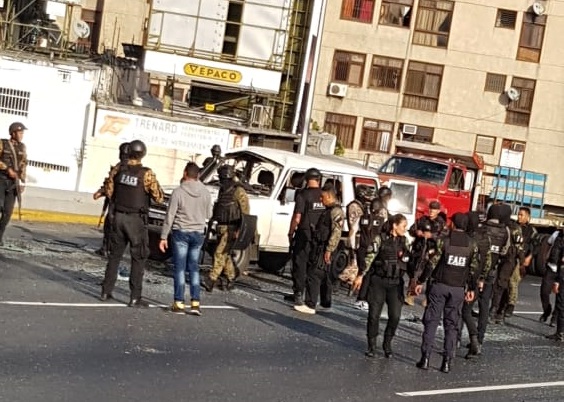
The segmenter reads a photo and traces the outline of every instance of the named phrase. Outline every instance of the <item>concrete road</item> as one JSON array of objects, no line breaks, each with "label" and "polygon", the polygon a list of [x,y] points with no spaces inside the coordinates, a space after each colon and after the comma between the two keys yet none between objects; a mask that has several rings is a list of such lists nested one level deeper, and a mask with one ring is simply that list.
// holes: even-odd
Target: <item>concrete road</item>
[{"label": "concrete road", "polygon": [[[422,307],[404,307],[401,324],[394,344],[395,358],[388,360],[381,353],[374,361],[364,358],[366,313],[352,308],[353,299],[340,291],[332,312],[303,317],[282,301],[282,294],[290,289],[290,279],[266,274],[256,269],[243,278],[235,291],[203,294],[203,317],[174,315],[162,307],[172,302],[172,283],[169,266],[153,263],[146,275],[145,294],[154,306],[146,311],[124,307],[128,297],[127,281],[118,281],[117,301],[105,305],[97,300],[105,261],[93,254],[100,242],[100,232],[90,227],[77,225],[24,223],[15,222],[9,230],[5,248],[0,249],[0,400],[11,401],[152,401],[171,400],[218,401],[477,401],[564,401],[563,346],[544,339],[553,329],[537,321],[540,311],[538,296],[540,278],[526,278],[521,287],[521,299],[515,315],[504,325],[492,326],[481,358],[470,361],[464,360],[465,349],[460,349],[451,374],[438,372],[441,360],[438,353],[432,356],[432,369],[424,372],[415,368],[419,353]],[[437,350],[443,334],[439,331]]]}]

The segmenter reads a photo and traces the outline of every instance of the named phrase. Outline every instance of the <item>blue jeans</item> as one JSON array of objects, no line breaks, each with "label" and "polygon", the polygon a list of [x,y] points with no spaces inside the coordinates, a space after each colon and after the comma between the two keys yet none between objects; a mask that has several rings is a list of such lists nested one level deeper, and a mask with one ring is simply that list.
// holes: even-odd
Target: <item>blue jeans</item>
[{"label": "blue jeans", "polygon": [[174,301],[185,302],[185,293],[186,271],[188,271],[190,280],[190,288],[191,300],[200,300],[200,278],[198,262],[201,248],[203,244],[204,238],[203,232],[191,232],[176,230],[172,230],[172,245],[174,269]]}]

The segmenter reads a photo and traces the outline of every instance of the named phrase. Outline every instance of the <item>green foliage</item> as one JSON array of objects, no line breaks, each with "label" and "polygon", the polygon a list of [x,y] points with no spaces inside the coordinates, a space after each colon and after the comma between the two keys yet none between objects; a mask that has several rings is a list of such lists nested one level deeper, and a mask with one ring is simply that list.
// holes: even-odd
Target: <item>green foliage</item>
[{"label": "green foliage", "polygon": [[334,152],[335,155],[340,156],[344,156],[345,152],[345,149],[340,141],[337,141],[336,144]]},{"label": "green foliage", "polygon": [[321,127],[319,125],[317,121],[313,120],[311,120],[311,130],[314,131],[321,131]]}]

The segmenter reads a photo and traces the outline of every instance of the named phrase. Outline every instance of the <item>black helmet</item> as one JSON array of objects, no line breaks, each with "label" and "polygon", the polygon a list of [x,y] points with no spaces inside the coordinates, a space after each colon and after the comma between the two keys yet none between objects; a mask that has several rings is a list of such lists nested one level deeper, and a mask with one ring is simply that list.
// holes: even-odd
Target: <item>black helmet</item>
[{"label": "black helmet", "polygon": [[138,140],[133,140],[129,145],[129,157],[133,159],[142,159],[146,154],[147,150],[145,145],[142,141]]},{"label": "black helmet", "polygon": [[130,143],[128,142],[124,142],[126,143],[122,143],[119,147],[119,159],[122,161],[124,161],[128,159],[129,158],[130,148]]},{"label": "black helmet", "polygon": [[233,166],[229,165],[222,165],[218,170],[218,175],[220,180],[230,179],[234,179],[235,173]]},{"label": "black helmet", "polygon": [[221,149],[220,145],[216,144],[212,146],[211,151],[212,156],[216,157],[221,155]]},{"label": "black helmet", "polygon": [[305,179],[306,181],[313,180],[320,180],[321,178],[321,172],[316,168],[309,168],[305,173]]},{"label": "black helmet", "polygon": [[373,187],[366,185],[362,184],[355,186],[355,195],[356,199],[363,201],[369,201],[373,199],[374,198],[374,194]]},{"label": "black helmet", "polygon": [[378,189],[378,195],[380,198],[385,197],[390,197],[392,196],[392,192],[390,188],[386,186],[383,186]]}]

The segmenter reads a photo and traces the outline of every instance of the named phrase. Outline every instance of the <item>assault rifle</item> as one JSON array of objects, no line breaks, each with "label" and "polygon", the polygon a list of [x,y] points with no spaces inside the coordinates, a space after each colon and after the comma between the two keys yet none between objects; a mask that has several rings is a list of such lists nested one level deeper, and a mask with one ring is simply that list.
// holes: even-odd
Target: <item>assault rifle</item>
[{"label": "assault rifle", "polygon": [[97,228],[99,228],[100,227],[108,209],[110,203],[110,199],[107,197],[105,197],[105,198],[101,214],[98,221]]}]

